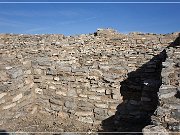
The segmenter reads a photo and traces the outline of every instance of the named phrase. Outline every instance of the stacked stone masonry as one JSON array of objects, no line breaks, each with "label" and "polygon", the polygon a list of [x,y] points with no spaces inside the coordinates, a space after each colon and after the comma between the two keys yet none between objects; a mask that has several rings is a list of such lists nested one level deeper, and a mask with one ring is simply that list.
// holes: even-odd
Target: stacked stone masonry
[{"label": "stacked stone masonry", "polygon": [[[69,118],[86,123],[90,123],[94,125],[101,124],[103,120],[115,115],[114,124],[118,127],[122,119],[126,121],[132,121],[143,120],[152,116],[152,121],[157,125],[162,125],[167,129],[173,131],[179,130],[179,114],[179,100],[177,90],[179,93],[179,64],[180,48],[168,47],[177,37],[179,33],[166,34],[166,35],[147,33],[148,34],[138,33],[122,34],[110,29],[100,29],[92,34],[86,34],[71,36],[57,35],[31,35],[1,34],[0,39],[0,125],[3,125],[7,120],[20,118],[24,116],[31,115],[38,113],[50,113]],[[157,109],[158,97],[160,103]],[[165,118],[163,122],[161,117]],[[162,75],[162,83],[160,77]],[[169,116],[165,117],[166,113]],[[168,57],[166,58],[166,52]]]},{"label": "stacked stone masonry", "polygon": [[165,62],[162,63],[162,67],[163,66],[161,74],[162,78],[162,84],[160,88],[158,93],[159,103],[158,107],[152,117],[152,121],[154,125],[161,126],[165,127],[167,129],[171,132],[179,132],[180,130],[180,84],[179,80],[180,68],[179,62],[180,58],[180,35],[175,41],[174,43],[173,43],[165,49],[166,51],[167,57],[165,61]]}]

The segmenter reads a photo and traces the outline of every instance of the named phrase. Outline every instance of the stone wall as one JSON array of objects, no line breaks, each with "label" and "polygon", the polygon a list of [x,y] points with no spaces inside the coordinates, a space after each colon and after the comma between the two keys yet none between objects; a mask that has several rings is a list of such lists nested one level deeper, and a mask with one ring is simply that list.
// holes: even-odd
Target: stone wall
[{"label": "stone wall", "polygon": [[161,75],[162,77],[162,84],[159,90],[158,94],[159,100],[159,104],[157,109],[152,117],[152,121],[154,125],[158,126],[162,126],[171,132],[179,132],[180,130],[180,93],[179,89],[180,84],[179,79],[180,67],[179,63],[180,55],[180,35],[171,45],[166,48],[166,52],[167,56],[166,61],[162,63],[163,67]]},{"label": "stone wall", "polygon": [[[121,119],[130,120],[150,118],[157,106],[157,99],[153,100],[156,95],[161,84],[161,64],[165,59],[165,54],[163,50],[177,37],[177,33],[163,35],[136,33],[131,33],[127,35],[121,34],[116,31],[109,29],[100,29],[93,34],[86,34],[74,36],[54,35],[26,35],[0,34],[0,115],[1,113],[0,122],[1,126],[7,120],[22,117],[26,115],[32,115],[36,113],[50,113],[80,121],[86,123],[91,123],[95,125],[99,124],[104,120],[116,114],[116,123],[119,124]],[[124,109],[119,109],[118,105],[123,105]]]}]

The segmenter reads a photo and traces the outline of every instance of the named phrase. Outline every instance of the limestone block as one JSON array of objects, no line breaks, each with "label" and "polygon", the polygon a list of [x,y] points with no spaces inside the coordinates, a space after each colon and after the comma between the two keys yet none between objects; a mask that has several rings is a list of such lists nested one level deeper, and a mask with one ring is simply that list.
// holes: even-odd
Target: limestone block
[{"label": "limestone block", "polygon": [[66,92],[62,91],[56,91],[56,94],[63,96],[67,96]]},{"label": "limestone block", "polygon": [[164,99],[172,97],[178,92],[175,91],[171,91],[173,92],[166,93],[162,93],[158,92],[158,95],[159,99]]},{"label": "limestone block", "polygon": [[85,111],[79,111],[75,112],[75,115],[78,116],[92,116],[93,114],[93,112]]},{"label": "limestone block", "polygon": [[24,67],[29,68],[31,67],[31,61],[27,60],[29,61],[24,61],[23,63]]},{"label": "limestone block", "polygon": [[95,108],[93,111],[93,112],[101,115],[102,114],[107,114],[107,109],[99,108]]},{"label": "limestone block", "polygon": [[110,89],[106,89],[105,92],[106,95],[108,95],[112,94],[112,91]]},{"label": "limestone block", "polygon": [[66,101],[65,103],[65,107],[69,108],[70,109],[76,109],[77,107],[77,103],[72,101]]},{"label": "limestone block", "polygon": [[38,59],[36,60],[40,66],[51,66],[51,62],[48,58],[38,57],[40,58],[36,58]]},{"label": "limestone block", "polygon": [[90,108],[90,109],[94,107],[94,106],[91,102],[80,100],[78,102],[78,106],[81,107],[83,107]]},{"label": "limestone block", "polygon": [[0,82],[3,81],[7,81],[9,77],[8,78],[8,74],[4,71],[0,71]]},{"label": "limestone block", "polygon": [[179,102],[177,103],[173,103],[165,104],[164,106],[170,109],[175,109],[180,110],[180,106]]},{"label": "limestone block", "polygon": [[63,112],[59,112],[58,114],[58,118],[59,117],[63,119],[65,119],[69,118],[69,115],[67,113]]},{"label": "limestone block", "polygon": [[5,106],[3,106],[3,110],[6,110],[11,108],[17,105],[15,104],[17,103],[12,103],[12,104]]},{"label": "limestone block", "polygon": [[30,75],[31,74],[31,70],[26,70],[25,69],[24,74]]},{"label": "limestone block", "polygon": [[99,103],[95,103],[95,106],[101,108],[108,108],[108,104]]},{"label": "limestone block", "polygon": [[52,85],[48,87],[50,88],[48,89],[56,90],[56,87]]},{"label": "limestone block", "polygon": [[97,88],[93,88],[90,90],[100,93],[105,93],[105,88],[99,88],[101,87]]},{"label": "limestone block", "polygon": [[72,97],[77,97],[77,93],[75,89],[69,89],[67,92],[67,96]]},{"label": "limestone block", "polygon": [[34,74],[38,74],[39,75],[43,73],[41,69],[34,69]]},{"label": "limestone block", "polygon": [[113,94],[112,97],[113,99],[118,100],[122,100],[123,98],[124,97],[119,94]]},{"label": "limestone block", "polygon": [[101,96],[89,95],[88,94],[88,98],[92,100],[101,100]]},{"label": "limestone block", "polygon": [[21,93],[19,94],[12,99],[12,102],[15,102],[19,100],[23,97],[23,94]]},{"label": "limestone block", "polygon": [[57,73],[66,72],[71,72],[72,68],[71,70],[71,67],[69,67],[65,66],[67,67],[63,66],[56,66]]},{"label": "limestone block", "polygon": [[83,94],[79,94],[79,97],[86,98],[87,98],[87,95]]},{"label": "limestone block", "polygon": [[4,92],[2,93],[0,93],[0,99],[4,97],[4,96],[8,94]]},{"label": "limestone block", "polygon": [[23,71],[20,67],[18,68],[13,68],[8,71],[8,73],[12,79],[14,79],[23,75]]},{"label": "limestone block", "polygon": [[156,115],[162,117],[168,115],[169,115],[171,110],[169,108],[165,108],[160,106],[156,109],[155,113]]},{"label": "limestone block", "polygon": [[93,121],[91,117],[79,117],[78,120],[85,123],[93,123]]},{"label": "limestone block", "polygon": [[101,77],[103,75],[102,71],[95,69],[93,69],[89,71],[89,76],[94,76]]}]

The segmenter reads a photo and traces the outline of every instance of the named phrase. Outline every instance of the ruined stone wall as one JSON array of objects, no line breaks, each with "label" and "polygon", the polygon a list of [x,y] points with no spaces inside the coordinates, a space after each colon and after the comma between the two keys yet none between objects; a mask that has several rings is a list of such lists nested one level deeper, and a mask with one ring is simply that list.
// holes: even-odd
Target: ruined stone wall
[{"label": "ruined stone wall", "polygon": [[[127,35],[121,34],[115,31],[107,29],[108,30],[99,30],[93,34],[70,36],[66,37],[62,35],[26,35],[0,34],[0,114],[3,116],[0,120],[1,124],[9,119],[21,117],[25,115],[32,115],[36,113],[49,113],[58,115],[64,117],[75,119],[79,121],[87,123],[100,124],[104,120],[118,113],[117,122],[121,117],[128,119],[132,117],[143,118],[143,116],[150,116],[155,108],[152,101],[154,96],[143,91],[150,91],[147,85],[155,82],[158,78],[161,70],[160,64],[164,58],[162,52],[169,44],[175,40],[177,34],[158,35],[154,34],[131,33]],[[117,106],[121,104],[125,104],[125,112],[118,110]],[[136,82],[132,82],[135,78]]]},{"label": "ruined stone wall", "polygon": [[163,68],[161,73],[162,79],[162,84],[159,90],[158,95],[159,100],[159,104],[153,116],[152,117],[152,121],[154,125],[158,126],[162,126],[171,132],[179,132],[180,130],[180,93],[179,89],[180,84],[179,80],[180,68],[179,62],[180,58],[180,37],[178,37],[171,45],[166,48],[166,52],[167,56],[166,60],[162,63]]}]

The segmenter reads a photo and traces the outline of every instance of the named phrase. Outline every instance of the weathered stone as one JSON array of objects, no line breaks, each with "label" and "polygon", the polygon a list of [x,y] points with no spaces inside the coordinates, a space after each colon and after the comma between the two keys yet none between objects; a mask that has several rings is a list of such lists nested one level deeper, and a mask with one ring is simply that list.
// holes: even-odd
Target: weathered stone
[{"label": "weathered stone", "polygon": [[100,114],[105,114],[106,113],[107,115],[107,110],[100,108],[95,108],[94,111],[96,113],[102,115]]},{"label": "weathered stone", "polygon": [[23,97],[23,94],[21,93],[19,94],[12,99],[12,102],[15,102],[19,100]]},{"label": "weathered stone", "polygon": [[43,90],[39,88],[35,88],[35,93],[39,94],[43,94]]},{"label": "weathered stone", "polygon": [[169,93],[159,93],[158,91],[158,95],[159,99],[168,98],[172,97],[173,96],[176,94],[176,91],[173,91]]},{"label": "weathered stone", "polygon": [[110,104],[109,108],[110,106],[110,110],[111,109],[117,110],[116,109],[118,105],[119,104]]},{"label": "weathered stone", "polygon": [[94,107],[94,106],[91,102],[85,101],[79,101],[78,104],[79,107],[83,107],[90,108],[90,109]]},{"label": "weathered stone", "polygon": [[69,89],[67,92],[67,96],[72,97],[77,97],[77,93],[75,89]]},{"label": "weathered stone", "polygon": [[149,125],[147,126],[144,128],[143,127],[142,133],[143,131],[143,135],[153,135],[151,134],[158,135],[169,135],[169,134],[164,127],[161,126]]},{"label": "weathered stone", "polygon": [[92,100],[101,100],[101,96],[89,95],[88,94],[88,98]]},{"label": "weathered stone", "polygon": [[51,64],[51,60],[50,62],[48,58],[39,57],[38,59],[37,57],[37,61],[40,66],[50,66]]},{"label": "weathered stone", "polygon": [[23,75],[23,72],[21,68],[13,68],[9,70],[8,73],[12,79],[14,79]]},{"label": "weathered stone", "polygon": [[92,116],[93,114],[93,112],[82,111],[79,111],[75,112],[75,115],[78,116]]},{"label": "weathered stone", "polygon": [[0,85],[0,90],[1,92],[5,92],[9,90],[9,85],[3,84],[5,85]]},{"label": "weathered stone", "polygon": [[108,110],[108,116],[112,116],[115,115],[116,110]]},{"label": "weathered stone", "polygon": [[5,101],[4,99],[2,100],[0,100],[0,105],[6,102]]},{"label": "weathered stone", "polygon": [[62,106],[63,105],[63,101],[62,101],[59,99],[55,99],[51,98],[53,99],[49,99],[49,102],[52,104],[61,105]]},{"label": "weathered stone", "polygon": [[55,69],[53,68],[47,68],[46,73],[46,75],[56,75],[57,73]]},{"label": "weathered stone", "polygon": [[62,91],[56,91],[56,94],[64,96],[68,95],[65,93],[67,92]]},{"label": "weathered stone", "polygon": [[8,78],[8,74],[4,71],[0,71],[0,82],[3,81],[7,81],[9,77]]},{"label": "weathered stone", "polygon": [[83,94],[79,94],[79,97],[87,98],[87,95]]},{"label": "weathered stone", "polygon": [[108,104],[98,103],[96,103],[95,106],[101,108],[108,108]]},{"label": "weathered stone", "polygon": [[34,69],[34,74],[40,74],[38,75],[42,74],[42,70],[40,69]]},{"label": "weathered stone", "polygon": [[62,111],[62,106],[60,106],[56,104],[51,104],[50,107],[53,111]]},{"label": "weathered stone", "polygon": [[8,94],[6,93],[1,93],[0,95],[0,99],[4,97],[4,96]]},{"label": "weathered stone", "polygon": [[12,103],[12,104],[5,106],[3,106],[3,110],[6,110],[11,108],[17,105],[15,104],[17,103]]},{"label": "weathered stone", "polygon": [[25,74],[30,75],[31,74],[31,70],[28,70],[24,71]]},{"label": "weathered stone", "polygon": [[59,81],[61,79],[59,77],[55,77],[53,78],[55,81]]},{"label": "weathered stone", "polygon": [[93,123],[93,121],[91,117],[79,117],[78,120],[85,123]]},{"label": "weathered stone", "polygon": [[101,93],[105,93],[105,88],[93,88],[90,90]]},{"label": "weathered stone", "polygon": [[49,86],[49,89],[56,90],[56,87],[52,85],[53,86]]},{"label": "weathered stone", "polygon": [[172,103],[166,104],[163,106],[170,108],[171,109],[175,109],[180,110],[180,106],[179,101],[178,103],[173,103],[175,104]]},{"label": "weathered stone", "polygon": [[56,66],[56,69],[58,73],[61,72],[71,72],[71,67],[68,67]]},{"label": "weathered stone", "polygon": [[122,100],[123,97],[119,94],[113,94],[112,97],[113,99]]},{"label": "weathered stone", "polygon": [[77,108],[77,104],[75,102],[71,101],[66,101],[65,103],[65,107],[69,108],[70,109],[76,109]]},{"label": "weathered stone", "polygon": [[69,115],[68,114],[63,112],[59,112],[58,114],[58,118],[59,117],[63,119],[65,119],[69,118]]},{"label": "weathered stone", "polygon": [[105,92],[106,95],[108,95],[112,94],[112,91],[108,89],[106,89]]},{"label": "weathered stone", "polygon": [[30,68],[31,66],[31,61],[24,61],[23,64],[26,68]]}]

